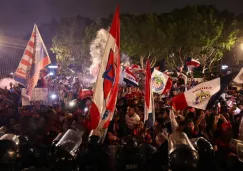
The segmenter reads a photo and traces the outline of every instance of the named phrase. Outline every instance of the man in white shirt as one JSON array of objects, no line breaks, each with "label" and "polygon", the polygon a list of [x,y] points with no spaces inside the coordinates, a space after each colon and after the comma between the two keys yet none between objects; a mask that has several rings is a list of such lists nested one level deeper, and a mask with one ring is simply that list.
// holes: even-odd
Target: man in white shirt
[{"label": "man in white shirt", "polygon": [[127,110],[127,113],[125,117],[126,125],[128,129],[128,134],[131,134],[132,133],[134,129],[136,129],[138,124],[139,124],[140,119],[139,115],[135,113],[135,107],[133,106],[129,106]]}]

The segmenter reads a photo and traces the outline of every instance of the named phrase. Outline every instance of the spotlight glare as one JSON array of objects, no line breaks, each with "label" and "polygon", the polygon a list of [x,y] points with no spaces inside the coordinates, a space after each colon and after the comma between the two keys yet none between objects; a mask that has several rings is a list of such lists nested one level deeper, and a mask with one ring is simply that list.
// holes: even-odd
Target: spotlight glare
[{"label": "spotlight glare", "polygon": [[69,101],[69,106],[72,107],[74,107],[76,103],[74,102],[76,101],[71,101],[70,103]]},{"label": "spotlight glare", "polygon": [[52,94],[51,97],[51,99],[56,99],[57,97],[57,95],[56,94]]}]

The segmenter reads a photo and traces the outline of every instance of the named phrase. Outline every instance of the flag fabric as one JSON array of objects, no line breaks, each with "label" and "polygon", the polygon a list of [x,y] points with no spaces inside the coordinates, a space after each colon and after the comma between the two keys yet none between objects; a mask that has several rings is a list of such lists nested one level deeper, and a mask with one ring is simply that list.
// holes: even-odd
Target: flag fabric
[{"label": "flag fabric", "polygon": [[129,67],[126,67],[123,80],[125,80],[123,81],[130,85],[134,86],[138,86],[138,80],[136,76]]},{"label": "flag fabric", "polygon": [[14,80],[25,86],[26,86],[28,96],[31,97],[31,94],[37,83],[39,78],[40,72],[42,69],[51,63],[48,53],[43,41],[36,24],[35,23],[31,37],[24,52],[23,56],[16,71],[14,75]]},{"label": "flag fabric", "polygon": [[124,79],[124,83],[125,82],[130,85],[134,86],[138,86],[138,81],[139,73],[144,72],[144,71],[139,65],[133,64],[129,66],[128,65],[125,69],[123,81]]},{"label": "flag fabric", "polygon": [[221,95],[230,82],[231,82],[236,75],[238,73],[233,73],[225,76],[214,79],[210,81],[204,82],[185,92],[177,95],[172,98],[172,106],[173,106],[175,110],[182,110],[189,106],[192,107],[204,110],[211,109],[214,105],[216,101]]},{"label": "flag fabric", "polygon": [[151,80],[151,71],[149,59],[146,62],[146,68],[145,85],[145,98],[144,103],[145,101],[144,110],[144,122],[146,123],[146,127],[149,128],[153,127],[153,125],[155,121],[154,104],[153,100],[153,96]]},{"label": "flag fabric", "polygon": [[91,129],[101,129],[108,126],[111,119],[112,119],[116,104],[117,97],[118,93],[120,73],[120,28],[119,5],[115,12],[115,13],[110,30],[108,38],[103,57],[101,63],[93,94],[92,104],[90,109],[91,123]]},{"label": "flag fabric", "polygon": [[129,69],[133,72],[144,72],[144,71],[139,65],[133,64],[130,66],[129,65]]},{"label": "flag fabric", "polygon": [[200,62],[199,61],[192,58],[188,57],[186,61],[186,65],[189,71],[193,71],[191,70],[200,66]]},{"label": "flag fabric", "polygon": [[160,71],[160,66],[156,67],[153,69]]},{"label": "flag fabric", "polygon": [[159,94],[166,94],[169,90],[170,92],[170,90],[172,86],[172,79],[167,75],[157,70],[154,70],[152,74],[151,80],[152,84],[152,91]]},{"label": "flag fabric", "polygon": [[243,67],[234,79],[233,82],[235,82],[237,84],[243,84]]}]

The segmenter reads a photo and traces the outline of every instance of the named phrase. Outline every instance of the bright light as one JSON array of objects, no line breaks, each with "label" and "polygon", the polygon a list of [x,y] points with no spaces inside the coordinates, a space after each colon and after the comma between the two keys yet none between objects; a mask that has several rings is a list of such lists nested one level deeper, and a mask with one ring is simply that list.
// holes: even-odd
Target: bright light
[{"label": "bright light", "polygon": [[52,72],[50,72],[49,75],[52,76],[55,74]]},{"label": "bright light", "polygon": [[49,65],[48,68],[55,69],[57,69],[59,67],[55,65]]},{"label": "bright light", "polygon": [[52,98],[50,99],[56,99],[57,97],[57,95],[56,94],[52,94],[50,97]]},{"label": "bright light", "polygon": [[72,101],[70,101],[69,104],[70,107],[74,107],[76,105],[76,101],[74,100]]},{"label": "bright light", "polygon": [[13,75],[13,72],[11,72],[10,75]]},{"label": "bright light", "polygon": [[88,110],[87,106],[84,110],[84,112],[87,112]]},{"label": "bright light", "polygon": [[222,65],[222,69],[224,70],[228,68],[228,66],[226,65]]}]

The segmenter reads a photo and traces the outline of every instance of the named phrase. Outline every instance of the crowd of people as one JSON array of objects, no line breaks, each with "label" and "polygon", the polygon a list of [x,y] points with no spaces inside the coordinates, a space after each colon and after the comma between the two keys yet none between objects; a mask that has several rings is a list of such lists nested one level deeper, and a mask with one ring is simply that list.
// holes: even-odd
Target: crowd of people
[{"label": "crowd of people", "polygon": [[[237,159],[235,151],[231,150],[230,145],[231,138],[243,140],[242,130],[243,124],[242,114],[243,110],[243,89],[238,90],[231,85],[227,89],[219,100],[211,110],[200,110],[190,107],[182,111],[174,111],[171,107],[171,97],[185,90],[195,86],[199,83],[193,80],[186,85],[182,77],[173,81],[173,85],[171,91],[165,95],[154,94],[155,116],[155,121],[153,127],[148,127],[144,121],[144,91],[137,87],[127,86],[121,87],[119,91],[116,110],[113,119],[110,123],[103,144],[104,148],[114,145],[120,144],[124,138],[130,136],[135,137],[138,144],[148,144],[158,149],[154,156],[153,161],[162,165],[168,165],[168,137],[175,129],[171,121],[171,112],[173,111],[177,125],[176,130],[184,132],[191,139],[199,137],[203,137],[211,143],[218,159],[222,165],[229,168],[230,163]],[[10,89],[2,89],[0,93],[0,127],[3,126],[7,127],[7,133],[27,135],[32,143],[37,143],[50,144],[59,133],[72,129],[81,132],[84,130],[83,138],[84,144],[88,141],[88,137],[91,130],[89,108],[91,104],[91,98],[79,99],[79,93],[82,89],[80,80],[77,78],[71,80],[66,80],[58,83],[59,89],[59,99],[50,105],[45,104],[41,102],[34,102],[29,106],[21,106],[21,88],[12,84],[10,85]],[[56,83],[49,80],[48,85],[50,90],[54,92]],[[76,105],[71,107],[68,105],[71,100],[76,100]],[[154,170],[158,170],[154,163]]]}]

